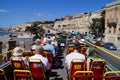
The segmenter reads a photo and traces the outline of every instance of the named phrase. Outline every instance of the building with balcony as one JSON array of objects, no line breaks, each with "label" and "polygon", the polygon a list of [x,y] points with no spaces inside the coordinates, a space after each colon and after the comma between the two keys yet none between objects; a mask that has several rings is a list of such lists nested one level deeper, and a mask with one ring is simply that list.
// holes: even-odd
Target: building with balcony
[{"label": "building with balcony", "polygon": [[120,47],[120,0],[116,0],[116,1],[109,3],[105,6],[105,42],[112,42],[119,47]]}]

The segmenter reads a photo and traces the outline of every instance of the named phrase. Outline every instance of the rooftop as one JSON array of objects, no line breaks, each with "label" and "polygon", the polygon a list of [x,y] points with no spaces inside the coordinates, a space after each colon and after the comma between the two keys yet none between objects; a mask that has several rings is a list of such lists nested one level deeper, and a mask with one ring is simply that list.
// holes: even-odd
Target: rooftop
[{"label": "rooftop", "polygon": [[112,2],[107,4],[106,7],[109,7],[120,4],[120,0],[116,0]]}]

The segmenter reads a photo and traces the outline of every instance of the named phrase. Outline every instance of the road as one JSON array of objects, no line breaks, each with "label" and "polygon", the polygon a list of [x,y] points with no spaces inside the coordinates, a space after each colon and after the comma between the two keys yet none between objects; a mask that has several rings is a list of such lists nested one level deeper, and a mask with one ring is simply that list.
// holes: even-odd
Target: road
[{"label": "road", "polygon": [[[96,49],[99,54],[106,60],[107,66],[108,67],[110,68],[108,69],[115,70],[120,70],[120,66],[119,68],[120,64],[119,65],[120,61],[119,57],[120,59],[119,50],[117,51],[112,51],[102,48],[104,47],[98,47],[97,45]],[[62,62],[62,66],[56,69],[52,69],[52,73],[54,75],[50,77],[50,80],[67,80],[67,73],[65,67],[65,59],[66,53],[65,55],[66,51],[66,48],[65,50],[62,54],[61,52],[61,55],[58,57],[61,58]],[[113,54],[115,55],[112,55]]]},{"label": "road", "polygon": [[[57,60],[61,60],[56,62],[58,62],[63,64],[57,67],[53,68],[52,69],[52,74],[51,72],[52,76],[51,75],[50,80],[67,80],[67,74],[65,64],[65,59],[66,53],[66,49],[62,50],[60,51],[62,51],[58,57],[57,56]],[[54,65],[55,65],[55,64],[54,63]]]},{"label": "road", "polygon": [[[96,46],[96,52],[97,51],[102,57],[102,58],[106,60],[107,66],[110,70],[120,70],[120,66],[119,68],[120,64],[119,65],[120,62],[120,50],[119,49],[117,50],[113,50],[115,51],[106,49],[103,47]],[[86,42],[92,46],[94,46],[96,45],[90,44],[92,43]]]}]

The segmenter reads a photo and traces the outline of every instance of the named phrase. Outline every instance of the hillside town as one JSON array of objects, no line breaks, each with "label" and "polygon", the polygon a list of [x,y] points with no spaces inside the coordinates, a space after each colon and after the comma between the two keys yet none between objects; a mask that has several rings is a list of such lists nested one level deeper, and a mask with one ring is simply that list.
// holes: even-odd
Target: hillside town
[{"label": "hillside town", "polygon": [[[105,7],[95,12],[87,12],[71,15],[66,15],[62,17],[60,18],[62,19],[57,19],[53,21],[37,21],[41,23],[40,24],[38,24],[44,28],[46,32],[47,32],[49,29],[51,33],[55,33],[57,31],[63,32],[62,31],[68,32],[77,31],[84,34],[90,32],[89,25],[90,27],[90,23],[94,22],[92,20],[94,19],[103,17],[101,14],[101,13],[105,11],[105,12],[104,16],[105,14],[103,21],[104,21],[104,25],[101,26],[104,28],[104,31],[100,33],[103,33],[104,37],[104,41],[107,42],[111,42],[111,41],[116,45],[119,47],[120,47],[120,1],[119,0],[112,2],[105,5]],[[10,31],[25,31],[25,30],[27,26],[31,26],[32,22],[28,22],[26,23],[20,24],[16,26],[12,26],[10,29]]]},{"label": "hillside town", "polygon": [[[8,36],[0,36],[0,80],[120,80],[120,45],[120,0],[115,0],[112,2],[108,3],[103,7],[100,9],[94,12],[86,12],[78,13],[71,15],[65,15],[60,17],[62,18],[57,18],[54,20],[39,20],[31,22],[27,22],[9,27],[10,28],[0,28],[1,33],[7,32]],[[38,15],[41,16],[41,14]]]}]

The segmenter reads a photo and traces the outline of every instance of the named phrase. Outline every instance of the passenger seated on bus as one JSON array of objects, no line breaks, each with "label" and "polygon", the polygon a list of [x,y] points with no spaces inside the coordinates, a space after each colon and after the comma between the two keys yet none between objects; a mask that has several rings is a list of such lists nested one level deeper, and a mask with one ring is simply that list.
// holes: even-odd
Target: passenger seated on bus
[{"label": "passenger seated on bus", "polygon": [[67,72],[69,73],[70,69],[70,66],[72,59],[76,58],[80,58],[85,59],[85,55],[82,54],[78,52],[79,47],[75,45],[74,47],[74,51],[67,55],[65,60]]},{"label": "passenger seated on bus", "polygon": [[80,43],[80,39],[76,36],[75,35],[73,39],[73,43],[77,44],[75,43]]},{"label": "passenger seated on bus", "polygon": [[41,45],[37,45],[35,49],[36,52],[37,53],[32,56],[28,58],[30,59],[31,58],[37,58],[41,60],[43,64],[45,71],[46,72],[50,71],[51,67],[50,69],[50,65],[47,58],[43,56],[42,57],[42,53],[43,49]]},{"label": "passenger seated on bus", "polygon": [[41,45],[41,43],[40,39],[36,39],[35,43],[32,47],[31,49],[34,50],[35,50],[35,49],[37,45]]},{"label": "passenger seated on bus", "polygon": [[41,41],[41,45],[44,46],[46,45],[46,42],[45,41]]},{"label": "passenger seated on bus", "polygon": [[88,48],[87,46],[86,55],[87,61],[89,64],[87,64],[87,70],[91,69],[90,68],[90,63],[91,64],[93,60],[98,60],[102,59],[97,53],[95,49],[94,51],[94,48],[89,46]]},{"label": "passenger seated on bus", "polygon": [[58,52],[58,46],[56,46],[54,41],[52,41],[51,44],[54,48],[55,50],[55,58],[57,56]]},{"label": "passenger seated on bus", "polygon": [[68,36],[66,40],[68,46],[68,43],[72,42],[73,40],[71,36]]},{"label": "passenger seated on bus", "polygon": [[15,47],[13,50],[13,55],[12,53],[13,58],[16,57],[21,57],[24,62],[26,69],[29,69],[28,65],[28,61],[26,57],[23,57],[23,49],[20,47]]},{"label": "passenger seated on bus", "polygon": [[46,40],[46,45],[44,46],[43,47],[44,50],[50,50],[53,57],[54,59],[55,55],[55,49],[53,45],[51,45],[51,40],[49,39]]},{"label": "passenger seated on bus", "polygon": [[[65,60],[67,72],[69,73],[70,69],[70,66],[72,59],[77,58],[85,59],[86,60],[86,59],[85,55],[82,54],[78,52],[79,48],[79,46],[75,44],[74,47],[74,51],[67,55]],[[91,64],[90,63],[88,58],[87,60],[89,61],[86,61],[86,66],[87,65]],[[89,67],[86,69],[89,70]]]}]

